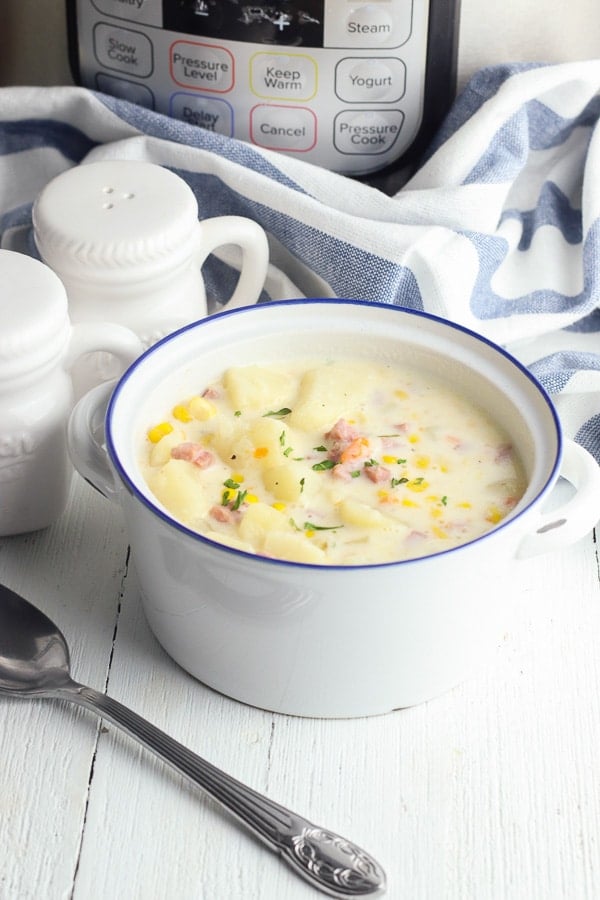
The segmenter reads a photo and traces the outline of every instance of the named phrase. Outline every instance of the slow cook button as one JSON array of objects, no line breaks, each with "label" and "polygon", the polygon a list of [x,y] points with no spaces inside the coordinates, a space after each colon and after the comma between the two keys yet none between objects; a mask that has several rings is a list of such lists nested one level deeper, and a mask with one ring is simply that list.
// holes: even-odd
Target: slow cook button
[{"label": "slow cook button", "polygon": [[231,53],[224,48],[198,42],[175,41],[170,48],[170,69],[172,81],[182,86],[189,87],[206,92],[224,93],[232,89],[234,82],[234,59]]},{"label": "slow cook button", "polygon": [[315,95],[317,87],[317,68],[315,60],[308,56],[301,54],[280,54],[276,55],[261,52],[254,55],[251,60],[250,71],[250,86],[253,93],[260,97],[268,98],[292,99],[306,102]]},{"label": "slow cook button", "polygon": [[98,23],[94,28],[94,51],[99,64],[106,68],[142,77],[147,77],[153,72],[153,49],[150,40],[142,33],[128,29],[120,28],[104,23]]},{"label": "slow cook button", "polygon": [[391,149],[398,137],[404,120],[404,114],[399,110],[353,110],[339,113],[334,119],[334,143],[336,148],[340,153],[373,155],[385,153]]},{"label": "slow cook button", "polygon": [[283,150],[293,152],[305,152],[311,149],[316,144],[316,116],[310,109],[277,105],[260,104],[254,107],[250,113],[250,137],[252,142],[259,146],[275,150]]},{"label": "slow cook button", "polygon": [[406,70],[405,64],[399,59],[395,58],[369,59],[352,57],[340,60],[336,67],[335,80],[335,88],[337,96],[345,102],[397,102],[403,95],[405,90]]}]

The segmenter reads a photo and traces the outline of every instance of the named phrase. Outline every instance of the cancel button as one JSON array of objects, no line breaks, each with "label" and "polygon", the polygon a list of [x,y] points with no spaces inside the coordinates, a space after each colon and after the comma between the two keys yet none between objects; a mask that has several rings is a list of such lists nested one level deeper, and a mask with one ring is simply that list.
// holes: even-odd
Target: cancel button
[{"label": "cancel button", "polygon": [[261,104],[252,108],[250,116],[250,139],[256,145],[275,150],[286,150],[292,152],[304,152],[311,149],[315,145],[316,139],[316,117],[310,109],[298,107],[290,107],[274,104]]}]

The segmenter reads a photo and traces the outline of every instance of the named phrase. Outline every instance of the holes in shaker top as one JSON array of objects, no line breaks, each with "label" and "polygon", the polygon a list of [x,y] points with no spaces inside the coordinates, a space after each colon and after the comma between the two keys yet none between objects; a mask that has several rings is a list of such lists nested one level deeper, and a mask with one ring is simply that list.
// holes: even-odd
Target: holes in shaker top
[{"label": "holes in shaker top", "polygon": [[[133,192],[123,191],[120,196],[120,199],[127,200],[134,199],[135,195]],[[115,189],[111,186],[105,185],[101,190],[104,195],[110,195],[115,193]],[[102,204],[102,208],[108,210],[113,209],[115,205],[114,203],[108,200]]]}]

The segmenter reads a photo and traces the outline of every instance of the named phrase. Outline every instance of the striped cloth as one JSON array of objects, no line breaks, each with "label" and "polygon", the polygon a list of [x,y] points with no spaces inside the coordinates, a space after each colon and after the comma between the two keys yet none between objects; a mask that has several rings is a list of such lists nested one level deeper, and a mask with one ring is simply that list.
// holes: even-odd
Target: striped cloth
[{"label": "striped cloth", "polygon": [[[263,300],[307,296],[332,296],[377,300],[437,314],[471,328],[506,347],[526,364],[554,397],[565,431],[600,459],[600,131],[600,61],[491,67],[476,74],[456,101],[419,170],[393,197],[358,181],[322,170],[290,155],[277,154],[179,122],[121,100],[76,87],[0,88],[0,246],[36,254],[31,231],[31,203],[48,180],[79,162],[113,158],[146,160],[169,167],[192,185],[203,218],[226,214],[249,215],[268,232],[272,261]],[[231,292],[237,273],[226,252],[211,256],[203,270],[213,308]]]}]

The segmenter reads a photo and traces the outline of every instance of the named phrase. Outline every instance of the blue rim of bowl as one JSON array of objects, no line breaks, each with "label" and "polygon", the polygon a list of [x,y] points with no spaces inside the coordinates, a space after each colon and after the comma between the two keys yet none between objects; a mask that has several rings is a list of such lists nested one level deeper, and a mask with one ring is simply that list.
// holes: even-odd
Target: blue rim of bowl
[{"label": "blue rim of bowl", "polygon": [[[349,298],[300,298],[296,299],[274,301],[222,311],[190,323],[165,336],[150,347],[132,363],[116,384],[109,401],[105,419],[105,441],[110,460],[128,492],[150,511],[171,527],[182,534],[209,547],[240,558],[281,567],[316,570],[327,572],[369,569],[412,565],[446,556],[488,540],[520,518],[547,493],[561,464],[563,449],[562,429],[558,414],[548,393],[532,373],[515,357],[496,343],[467,327],[427,312],[402,306]],[[500,522],[488,531],[469,541],[428,555],[392,561],[343,565],[307,563],[265,556],[231,547],[208,538],[178,521],[156,505],[137,488],[120,462],[111,433],[112,415],[120,394],[132,372],[144,364],[144,360],[164,345],[176,339],[178,335],[207,325],[215,320],[249,314],[252,310],[288,306],[302,306],[315,304],[348,306],[349,305],[383,309],[426,319],[465,334],[486,345],[509,361],[535,387],[548,408],[555,426],[557,441],[557,450],[553,466],[545,483],[528,504],[516,514]]]}]

